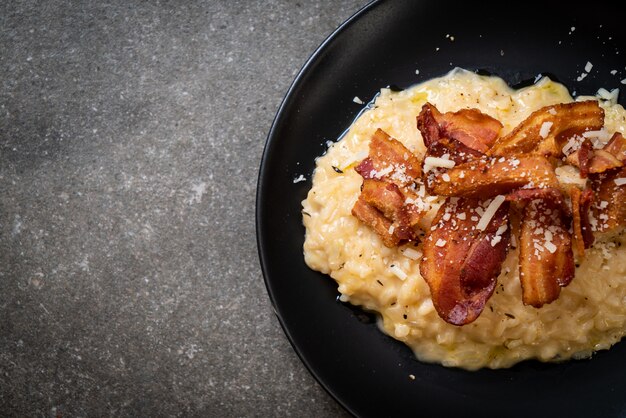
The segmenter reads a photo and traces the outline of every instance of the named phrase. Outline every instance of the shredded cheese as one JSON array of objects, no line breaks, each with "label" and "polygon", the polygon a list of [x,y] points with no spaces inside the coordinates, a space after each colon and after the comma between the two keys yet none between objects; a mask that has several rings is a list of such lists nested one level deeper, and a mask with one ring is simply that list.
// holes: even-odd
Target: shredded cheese
[{"label": "shredded cheese", "polygon": [[455,162],[453,160],[436,157],[430,157],[430,156],[425,158],[424,163],[424,171],[428,171],[435,167],[448,168],[452,168],[455,166]]},{"label": "shredded cheese", "polygon": [[553,122],[547,121],[542,124],[539,133],[542,138],[546,138],[548,135],[553,124]]},{"label": "shredded cheese", "polygon": [[392,273],[399,278],[399,279],[404,281],[408,276],[407,275],[403,270],[396,265],[394,264],[392,264],[389,269],[391,273]]},{"label": "shredded cheese", "polygon": [[573,152],[578,149],[579,149],[583,138],[575,135],[571,137],[570,137],[568,141],[564,147],[563,147],[562,151],[565,155],[569,155],[569,153]]},{"label": "shredded cheese", "polygon": [[477,229],[484,231],[500,206],[504,203],[505,199],[505,195],[497,195],[491,202],[485,211],[480,220],[476,226]]},{"label": "shredded cheese", "polygon": [[599,129],[601,130],[594,130],[585,132],[581,135],[586,138],[596,138],[601,140],[602,141],[607,142],[611,137],[611,136],[608,131],[604,129]]},{"label": "shredded cheese", "polygon": [[609,92],[609,91],[603,88],[601,88],[597,91],[596,95],[600,98],[608,101],[612,104],[616,104],[619,93],[619,89],[617,88],[614,89]]},{"label": "shredded cheese", "polygon": [[544,248],[548,250],[549,252],[553,254],[555,253],[557,249],[556,245],[549,241],[544,243]]},{"label": "shredded cheese", "polygon": [[409,247],[406,247],[402,252],[404,256],[412,260],[417,260],[423,256],[422,252],[421,252]]}]

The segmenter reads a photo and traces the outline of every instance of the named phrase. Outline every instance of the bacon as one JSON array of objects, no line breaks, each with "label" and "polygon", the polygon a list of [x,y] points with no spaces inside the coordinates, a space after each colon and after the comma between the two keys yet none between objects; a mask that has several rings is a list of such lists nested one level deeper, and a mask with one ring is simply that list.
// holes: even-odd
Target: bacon
[{"label": "bacon", "polygon": [[494,142],[502,128],[502,124],[497,120],[475,109],[463,109],[456,112],[441,113],[437,108],[430,103],[426,103],[417,118],[417,126],[421,133],[430,156],[440,157],[446,153],[450,154],[452,160],[458,163],[478,157],[484,154]]},{"label": "bacon", "polygon": [[589,173],[595,174],[599,173],[616,168],[622,167],[625,164],[621,161],[611,153],[603,149],[600,150],[595,150],[593,157],[590,162],[588,170]]},{"label": "bacon", "polygon": [[406,198],[397,185],[392,183],[369,179],[365,179],[362,188],[361,196],[365,202],[377,209],[388,219],[393,221],[393,235],[402,240],[418,240],[417,225],[421,217],[420,213],[414,205],[405,205]]},{"label": "bacon", "polygon": [[619,132],[615,132],[610,140],[603,148],[603,150],[609,153],[616,158],[619,162],[626,162],[626,138]]},{"label": "bacon", "polygon": [[620,179],[626,179],[626,166],[622,168],[605,172],[593,177],[592,184],[596,194],[595,204],[592,209],[593,217],[596,223],[595,228],[598,232],[606,233],[610,233],[620,229],[622,227],[626,226],[626,185],[617,185],[616,180],[621,183]]},{"label": "bacon", "polygon": [[421,132],[424,144],[428,148],[430,148],[438,142],[442,136],[440,126],[437,117],[441,118],[441,114],[436,107],[429,103],[425,103],[417,117],[417,129]]},{"label": "bacon", "polygon": [[519,261],[523,303],[538,308],[557,299],[560,293],[560,288],[568,285],[574,277],[575,269],[571,239],[566,220],[562,195],[558,189],[520,190],[508,196],[508,200],[524,203],[520,231],[519,243],[520,248]]},{"label": "bacon", "polygon": [[384,245],[391,248],[399,245],[400,239],[397,235],[389,232],[391,230],[392,222],[386,218],[383,214],[364,200],[362,196],[359,196],[351,211],[352,215],[374,230],[381,239]]},{"label": "bacon", "polygon": [[430,232],[424,242],[424,256],[420,264],[420,271],[429,286],[434,306],[441,318],[452,325],[462,325],[470,323],[476,319],[483,310],[486,303],[493,293],[502,264],[506,256],[510,241],[510,229],[508,225],[508,201],[500,206],[486,228],[482,231],[476,228],[479,217],[471,215],[481,203],[478,199],[448,198],[439,210],[433,222],[434,228]]},{"label": "bacon", "polygon": [[564,210],[566,210],[565,203],[562,192],[555,187],[543,188],[519,189],[507,195],[506,200],[513,202],[520,202],[524,205],[530,200],[538,199],[547,200],[553,203],[553,205],[560,207]]},{"label": "bacon", "polygon": [[591,224],[590,219],[591,209],[595,199],[595,195],[592,190],[588,189],[583,191],[580,200],[580,219],[582,238],[583,243],[585,249],[590,248],[593,244],[595,240],[593,233]]},{"label": "bacon", "polygon": [[622,167],[626,158],[626,140],[620,133],[616,132],[608,143],[601,149],[593,150],[589,140],[584,141],[580,149],[574,152],[567,157],[567,162],[580,168],[582,178],[586,177],[588,173],[595,174],[601,173],[612,169]]},{"label": "bacon", "polygon": [[[498,139],[487,154],[494,156],[511,156],[531,153],[541,155],[557,157],[561,155],[562,146],[569,137],[591,130],[599,130],[604,124],[604,111],[594,99],[589,101],[575,102],[544,107],[534,112],[507,135]],[[542,129],[549,127],[548,132],[542,137]]]},{"label": "bacon", "polygon": [[590,139],[585,139],[577,151],[579,163],[580,174],[582,178],[586,178],[588,176],[592,158],[594,154],[592,145]]},{"label": "bacon", "polygon": [[[528,185],[535,187],[558,187],[558,181],[552,165],[544,156],[521,156],[517,158],[506,159],[502,158],[484,158],[458,165],[444,172],[439,170],[424,174],[424,182],[429,193],[437,195],[487,198],[502,194],[506,194],[515,189]],[[444,174],[449,175],[449,181],[444,180]]]},{"label": "bacon", "polygon": [[589,211],[593,202],[594,193],[588,189],[581,192],[577,187],[570,187],[569,192],[572,206],[573,228],[573,233],[574,247],[579,257],[583,258],[585,253],[585,249],[589,248],[593,244],[594,238],[589,219]]},{"label": "bacon", "polygon": [[392,138],[379,128],[372,136],[369,146],[369,156],[354,168],[364,179],[360,195],[352,210],[352,214],[365,224],[371,227],[380,236],[385,246],[394,247],[405,241],[417,241],[419,229],[417,225],[422,216],[420,210],[413,204],[406,203],[418,197],[414,191],[415,181],[419,178],[421,171],[419,160],[400,142]]},{"label": "bacon", "polygon": [[421,164],[418,158],[411,152],[399,141],[391,137],[381,129],[377,129],[370,140],[368,157],[359,164],[355,169],[365,179],[372,178],[389,180],[401,186],[410,186],[415,180],[420,178],[421,172]]}]

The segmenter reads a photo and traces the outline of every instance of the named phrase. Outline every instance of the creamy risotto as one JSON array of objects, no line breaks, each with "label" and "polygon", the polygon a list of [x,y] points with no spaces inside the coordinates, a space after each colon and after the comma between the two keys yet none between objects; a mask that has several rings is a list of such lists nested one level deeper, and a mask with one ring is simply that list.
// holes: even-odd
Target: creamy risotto
[{"label": "creamy risotto", "polygon": [[[546,78],[527,88],[512,90],[500,78],[483,76],[457,69],[443,77],[434,79],[400,92],[382,89],[375,101],[354,123],[348,132],[317,160],[312,189],[302,203],[306,230],[304,253],[306,263],[313,269],[329,275],[337,282],[341,300],[378,313],[380,330],[410,346],[419,360],[468,369],[509,367],[522,360],[535,358],[545,362],[587,357],[597,350],[607,349],[622,338],[626,331],[626,244],[626,233],[595,241],[582,261],[577,261],[575,277],[569,286],[563,288],[557,300],[540,308],[523,305],[518,270],[518,250],[511,248],[505,261],[494,292],[477,320],[464,326],[451,325],[440,318],[434,307],[428,285],[420,274],[421,245],[407,244],[392,248],[386,247],[376,233],[351,214],[363,180],[353,167],[368,155],[368,145],[373,133],[380,128],[418,156],[424,156],[425,147],[416,125],[416,116],[427,101],[444,113],[465,108],[475,108],[497,119],[504,125],[501,133],[506,134],[534,111],[544,106],[574,101],[565,87]],[[626,111],[613,100],[599,100],[605,112],[605,126],[608,131],[626,133]],[[434,197],[430,201],[431,211],[422,221],[427,228],[443,199]]]}]

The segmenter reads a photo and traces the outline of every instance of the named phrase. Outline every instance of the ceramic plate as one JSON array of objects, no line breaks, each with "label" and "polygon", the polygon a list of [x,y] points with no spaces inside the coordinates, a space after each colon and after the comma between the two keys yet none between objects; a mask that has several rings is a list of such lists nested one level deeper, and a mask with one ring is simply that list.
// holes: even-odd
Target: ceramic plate
[{"label": "ceramic plate", "polygon": [[[296,352],[321,385],[350,412],[357,416],[526,416],[626,416],[626,344],[622,342],[588,360],[554,364],[526,361],[510,369],[470,372],[419,362],[407,347],[380,332],[369,314],[337,301],[337,286],[331,278],[308,269],[303,260],[304,229],[301,218],[301,202],[310,188],[315,159],[326,150],[326,141],[336,140],[364,106],[353,103],[355,95],[367,102],[384,86],[403,88],[446,73],[455,66],[502,76],[512,87],[531,83],[538,74],[548,74],[577,94],[594,94],[600,88],[626,87],[620,81],[626,78],[625,24],[619,11],[596,7],[590,3],[581,9],[570,4],[562,9],[551,2],[532,3],[504,2],[492,5],[482,2],[403,1],[395,0],[372,3],[347,21],[324,42],[303,67],[285,97],[271,128],[262,161],[257,192],[257,238],[262,268],[270,298],[281,323]],[[584,79],[577,82],[588,61],[594,66]],[[306,181],[293,182],[302,175]]]}]

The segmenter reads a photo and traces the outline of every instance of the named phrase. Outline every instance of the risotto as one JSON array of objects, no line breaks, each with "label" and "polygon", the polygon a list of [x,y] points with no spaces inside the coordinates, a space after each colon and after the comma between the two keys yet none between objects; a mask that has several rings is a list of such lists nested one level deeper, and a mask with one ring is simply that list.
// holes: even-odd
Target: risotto
[{"label": "risotto", "polygon": [[[514,91],[500,78],[477,75],[457,68],[446,75],[398,92],[383,88],[376,99],[357,119],[346,134],[330,146],[326,154],[318,158],[311,189],[303,203],[303,220],[306,230],[304,256],[308,267],[331,276],[337,282],[341,300],[377,313],[379,326],[382,331],[409,346],[419,360],[468,369],[509,367],[525,359],[552,361],[590,357],[594,351],[611,348],[626,332],[626,244],[626,236],[621,229],[612,235],[596,236],[595,242],[576,263],[575,276],[569,285],[562,288],[558,299],[539,308],[523,304],[519,273],[519,248],[512,246],[505,259],[494,291],[476,320],[463,326],[449,324],[438,315],[427,283],[420,273],[420,262],[423,255],[423,243],[405,243],[392,247],[386,246],[374,230],[352,215],[351,211],[360,194],[363,179],[354,169],[367,156],[370,138],[380,128],[421,159],[427,151],[415,118],[425,103],[430,103],[442,112],[452,112],[466,108],[475,108],[501,122],[503,135],[509,132],[538,108],[574,101],[564,86],[545,78],[526,88]],[[610,97],[598,99],[603,110],[605,130],[626,133],[626,111]],[[420,224],[427,231],[444,198],[432,195]],[[566,172],[558,180],[568,182]]]}]

